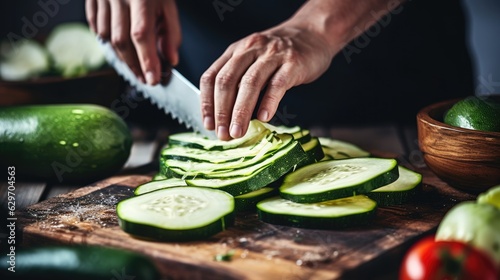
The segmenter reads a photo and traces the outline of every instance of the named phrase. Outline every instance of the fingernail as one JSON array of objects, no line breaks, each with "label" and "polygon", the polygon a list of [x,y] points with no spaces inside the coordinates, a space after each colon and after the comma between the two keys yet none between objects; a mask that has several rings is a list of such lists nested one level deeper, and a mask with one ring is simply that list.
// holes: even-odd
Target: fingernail
[{"label": "fingernail", "polygon": [[219,139],[225,139],[227,134],[228,134],[228,132],[227,127],[223,126],[218,126],[217,131],[217,135]]},{"label": "fingernail", "polygon": [[259,112],[258,119],[262,121],[268,121],[269,114],[268,111],[264,110],[263,110]]},{"label": "fingernail", "polygon": [[231,137],[236,138],[238,138],[242,136],[242,129],[240,125],[236,124],[232,124],[231,126],[230,133]]},{"label": "fingernail", "polygon": [[150,71],[149,71],[145,73],[145,78],[146,80],[149,85],[154,85],[155,80],[154,78],[154,74]]},{"label": "fingernail", "polygon": [[213,128],[213,124],[214,122],[212,117],[204,117],[203,122],[205,128],[209,130],[212,130]]}]

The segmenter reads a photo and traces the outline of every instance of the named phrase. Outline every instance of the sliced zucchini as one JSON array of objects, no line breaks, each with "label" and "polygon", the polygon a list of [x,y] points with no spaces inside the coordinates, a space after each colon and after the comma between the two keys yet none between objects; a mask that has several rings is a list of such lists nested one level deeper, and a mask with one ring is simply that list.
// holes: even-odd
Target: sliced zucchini
[{"label": "sliced zucchini", "polygon": [[104,54],[98,42],[96,37],[92,32],[87,25],[77,22],[61,23],[53,29],[46,40],[46,47],[52,58],[55,64],[56,69],[61,72],[62,76],[67,77],[71,77],[83,75],[91,71],[102,67],[106,62]]},{"label": "sliced zucchini", "polygon": [[166,176],[160,173],[155,174],[152,178],[152,181],[157,181],[161,180],[168,179]]},{"label": "sliced zucchini", "polygon": [[134,195],[139,195],[161,189],[173,187],[183,186],[187,186],[186,182],[184,180],[177,178],[169,178],[167,179],[151,181],[140,185],[134,190]]},{"label": "sliced zucchini", "polygon": [[234,198],[228,193],[218,190],[206,188],[186,187],[171,187],[173,188],[162,189],[126,199],[119,202],[116,209],[120,227],[126,232],[134,236],[141,238],[165,241],[187,241],[204,239],[224,230],[234,223]]},{"label": "sliced zucchini", "polygon": [[277,152],[272,156],[249,168],[241,169],[234,171],[228,171],[224,173],[212,174],[204,174],[204,178],[198,177],[191,179],[186,179],[186,183],[191,186],[215,188],[225,191],[235,196],[251,192],[264,187],[277,180],[282,176],[287,173],[303,160],[307,159],[307,156],[297,141],[294,141]]},{"label": "sliced zucchini", "polygon": [[302,166],[313,163],[319,161],[324,158],[325,155],[322,148],[320,143],[318,137],[312,137],[309,142],[303,143],[301,145],[310,160],[307,163],[306,161],[302,162],[300,166]]},{"label": "sliced zucchini", "polygon": [[168,144],[171,146],[181,146],[205,150],[208,151],[218,151],[242,147],[253,146],[253,144],[261,140],[264,136],[269,134],[270,132],[259,120],[252,120],[249,125],[247,132],[243,137],[229,140],[230,141],[226,141],[215,139],[211,139],[204,137],[197,133],[191,132],[172,134],[174,135],[169,136]]},{"label": "sliced zucchini", "polygon": [[398,166],[399,176],[397,180],[389,184],[376,189],[366,194],[369,197],[377,202],[379,206],[384,206],[402,204],[406,202],[411,196],[415,194],[417,188],[421,183],[422,179],[422,175],[418,173],[406,168],[402,166]]},{"label": "sliced zucchini", "polygon": [[291,134],[294,138],[294,139],[298,141],[302,144],[307,142],[311,140],[311,135],[309,130],[303,129],[301,127],[297,126],[290,127],[286,126],[275,126],[268,123],[262,123],[266,128],[279,134]]},{"label": "sliced zucchini", "polygon": [[348,159],[322,161],[309,165],[303,167],[287,175],[279,189],[281,197],[300,203],[313,203],[335,199],[367,193],[375,189],[393,182],[398,178],[398,165],[396,159],[374,158],[352,158]]},{"label": "sliced zucchini", "polygon": [[324,137],[319,137],[319,140],[323,148],[324,154],[329,156],[335,159],[353,158],[360,157],[369,157],[370,153],[351,143],[335,139]]},{"label": "sliced zucchini", "polygon": [[375,213],[377,206],[376,202],[363,195],[358,195],[350,197],[316,203],[298,203],[278,197],[274,197],[263,200],[257,204],[257,210],[259,219],[265,222],[275,224],[302,228],[323,229],[335,229],[349,227],[364,224],[370,221]]},{"label": "sliced zucchini", "polygon": [[[187,171],[174,166],[167,166],[166,175],[170,177],[175,177],[184,179],[205,178],[226,178],[248,176],[253,174],[262,168],[271,165],[277,165],[292,168],[291,162],[298,164],[300,159],[305,160],[307,156],[297,141],[293,141],[293,138],[289,135],[279,135],[280,138],[287,138],[291,141],[280,141],[285,144],[271,154],[257,154],[252,162],[254,164],[247,165],[243,162],[232,163],[235,165],[224,165],[225,168],[217,168],[218,164],[204,169],[198,168],[196,162],[192,162],[190,170]],[[299,157],[295,159],[291,158],[287,153],[291,153]],[[289,159],[289,161],[285,163],[283,159],[278,160],[283,157],[285,159]],[[293,149],[298,151],[292,153]]]},{"label": "sliced zucchini", "polygon": [[[276,151],[289,144],[293,141],[293,137],[290,135],[281,135],[279,136],[264,139],[256,145],[248,148],[248,152],[241,148],[230,149],[222,151],[206,151],[206,153],[201,155],[201,158],[208,160],[201,160],[195,157],[196,153],[192,153],[192,151],[201,151],[197,149],[187,148],[183,148],[184,152],[177,151],[177,155],[183,153],[192,157],[188,160],[182,160],[169,158],[165,157],[160,168],[174,168],[179,169],[188,174],[211,173],[222,171],[232,170],[249,167],[258,163],[268,157],[272,156]],[[166,155],[172,149],[166,149],[164,154]],[[210,154],[213,158],[209,158]],[[251,153],[255,155],[250,156]],[[244,154],[244,157],[240,157]]]},{"label": "sliced zucchini", "polygon": [[[252,145],[238,147],[222,150],[205,150],[196,148],[192,148],[184,146],[170,146],[163,149],[161,153],[161,158],[165,160],[176,160],[182,162],[207,162],[211,164],[219,163],[240,161],[253,158],[259,155],[263,155],[280,147],[293,140],[292,136],[279,135],[282,137],[278,137],[274,134],[270,133],[263,137],[256,143]],[[283,141],[287,141],[284,144]]]},{"label": "sliced zucchini", "polygon": [[45,48],[36,41],[28,39],[24,39],[11,44],[7,41],[3,41],[0,47],[1,48],[0,55],[0,78],[7,81],[18,81],[25,80],[37,77],[50,70],[50,60],[49,55]]},{"label": "sliced zucchini", "polygon": [[246,211],[250,211],[255,210],[256,204],[263,199],[271,197],[276,195],[277,189],[269,187],[265,187],[258,190],[245,194],[234,197],[235,201],[235,209],[237,212]]}]

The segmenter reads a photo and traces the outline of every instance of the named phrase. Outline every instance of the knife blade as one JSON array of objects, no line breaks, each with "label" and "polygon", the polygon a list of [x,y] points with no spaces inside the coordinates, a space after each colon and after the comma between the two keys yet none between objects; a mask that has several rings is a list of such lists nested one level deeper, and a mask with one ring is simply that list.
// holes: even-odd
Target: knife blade
[{"label": "knife blade", "polygon": [[175,69],[171,69],[171,74],[169,80],[164,84],[159,84],[152,86],[141,82],[130,69],[127,64],[120,59],[117,55],[109,42],[106,42],[98,38],[99,43],[100,43],[107,61],[116,71],[122,77],[159,108],[187,127],[212,139],[216,139],[215,133],[205,129],[202,121],[201,110],[200,90],[195,86]]}]

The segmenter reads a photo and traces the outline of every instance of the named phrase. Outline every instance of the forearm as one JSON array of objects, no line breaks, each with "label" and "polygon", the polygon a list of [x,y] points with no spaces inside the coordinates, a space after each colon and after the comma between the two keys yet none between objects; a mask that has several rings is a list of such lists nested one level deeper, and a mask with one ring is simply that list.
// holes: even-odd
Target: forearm
[{"label": "forearm", "polygon": [[396,11],[405,0],[310,0],[299,9],[296,14],[287,21],[282,24],[286,25],[299,26],[317,34],[323,39],[328,47],[332,57],[344,48],[346,44],[360,35],[372,26],[386,14]]}]

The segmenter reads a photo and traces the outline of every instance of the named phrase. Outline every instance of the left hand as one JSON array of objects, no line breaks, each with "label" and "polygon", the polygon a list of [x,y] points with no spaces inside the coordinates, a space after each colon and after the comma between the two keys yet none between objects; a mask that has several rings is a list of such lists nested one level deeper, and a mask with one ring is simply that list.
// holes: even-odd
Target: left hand
[{"label": "left hand", "polygon": [[215,130],[219,139],[225,140],[242,137],[246,132],[260,93],[265,88],[257,115],[260,121],[267,122],[274,116],[280,101],[288,89],[295,86],[313,81],[326,71],[330,64],[334,54],[321,35],[290,21],[265,31],[253,34],[230,45],[220,58],[214,62],[202,76],[200,81],[202,112],[205,127],[210,130]]}]

